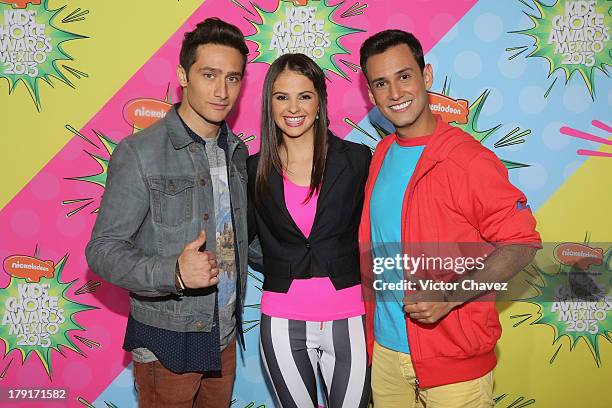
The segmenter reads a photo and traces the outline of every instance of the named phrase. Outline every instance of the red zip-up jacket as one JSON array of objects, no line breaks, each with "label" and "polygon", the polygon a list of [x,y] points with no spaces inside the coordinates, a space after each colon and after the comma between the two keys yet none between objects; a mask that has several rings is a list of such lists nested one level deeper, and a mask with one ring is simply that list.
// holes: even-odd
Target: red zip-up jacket
[{"label": "red zip-up jacket", "polygon": [[[541,239],[535,228],[536,224],[524,194],[509,182],[507,169],[496,156],[467,133],[444,122],[437,116],[437,124],[417,164],[406,191],[402,206],[401,230],[402,244],[423,243],[481,243],[485,245],[524,244],[540,247]],[[501,334],[501,327],[494,302],[488,301],[474,301],[460,305],[435,324],[421,324],[407,317],[406,322],[410,351],[419,387],[426,388],[470,380],[483,376],[496,366],[494,347]],[[374,185],[387,152],[398,136],[392,134],[382,139],[374,153],[366,186],[364,206],[359,231],[362,278],[366,311],[366,335],[369,360],[371,364],[374,341],[374,318],[376,297],[371,286],[373,279],[371,247],[370,203]]]}]

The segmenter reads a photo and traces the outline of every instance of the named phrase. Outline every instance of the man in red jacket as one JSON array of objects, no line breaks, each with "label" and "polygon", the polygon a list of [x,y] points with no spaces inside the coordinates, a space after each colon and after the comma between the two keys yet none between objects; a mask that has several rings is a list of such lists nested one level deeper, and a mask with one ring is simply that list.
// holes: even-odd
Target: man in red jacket
[{"label": "man in red jacket", "polygon": [[[368,352],[372,362],[372,385],[375,408],[426,406],[431,407],[489,407],[494,405],[492,371],[496,364],[494,348],[502,332],[497,312],[484,283],[499,288],[531,261],[540,245],[540,237],[535,228],[535,221],[524,194],[509,183],[507,170],[497,157],[468,134],[444,122],[430,110],[427,90],[433,83],[432,67],[425,64],[421,45],[413,35],[399,30],[386,30],[368,38],[361,47],[360,63],[367,80],[370,100],[395,127],[397,132],[386,137],[378,144],[372,160],[359,233],[365,302]],[[437,264],[429,256],[432,251],[450,261],[452,266]],[[479,252],[484,255],[470,264],[463,255]],[[436,274],[441,269],[455,273]]]}]

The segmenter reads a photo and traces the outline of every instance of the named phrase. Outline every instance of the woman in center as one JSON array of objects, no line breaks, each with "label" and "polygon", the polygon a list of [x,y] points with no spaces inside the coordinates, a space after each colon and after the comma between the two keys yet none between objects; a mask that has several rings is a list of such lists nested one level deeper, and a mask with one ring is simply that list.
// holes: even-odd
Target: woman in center
[{"label": "woman in center", "polygon": [[370,378],[364,334],[364,309],[360,287],[359,254],[357,234],[371,154],[369,148],[335,137],[328,128],[326,77],[320,67],[304,54],[287,54],[278,58],[270,67],[264,82],[260,152],[250,157],[247,163],[249,176],[249,233],[252,240],[257,234],[262,248],[264,281],[261,303],[261,354],[275,391],[282,407],[317,407],[317,366],[320,370],[327,408],[356,408],[367,407],[370,394]]}]

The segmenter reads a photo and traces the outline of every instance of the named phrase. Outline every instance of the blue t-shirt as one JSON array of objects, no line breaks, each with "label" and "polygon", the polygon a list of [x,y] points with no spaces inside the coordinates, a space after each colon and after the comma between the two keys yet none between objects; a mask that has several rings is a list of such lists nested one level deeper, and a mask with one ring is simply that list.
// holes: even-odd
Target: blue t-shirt
[{"label": "blue t-shirt", "polygon": [[[428,137],[421,137],[413,139],[399,140],[393,143],[387,152],[374,186],[370,203],[370,215],[373,258],[396,258],[396,255],[401,255],[401,229],[402,207],[408,184],[426,144]],[[406,331],[405,314],[402,301],[404,296],[404,290],[377,290],[374,328],[375,338],[378,343],[387,348],[404,353],[409,353],[408,335]],[[374,279],[386,282],[401,282],[404,278],[403,269],[383,269],[381,274],[375,275]]]}]

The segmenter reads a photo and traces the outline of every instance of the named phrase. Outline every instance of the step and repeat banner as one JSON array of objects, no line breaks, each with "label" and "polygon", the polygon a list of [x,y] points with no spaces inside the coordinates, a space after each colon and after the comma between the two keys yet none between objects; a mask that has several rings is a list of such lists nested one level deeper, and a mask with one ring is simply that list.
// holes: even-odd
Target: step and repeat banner
[{"label": "step and repeat banner", "polygon": [[[2,186],[0,197],[0,385],[3,407],[43,406],[48,407],[136,407],[130,355],[121,349],[129,306],[128,293],[101,280],[88,269],[84,253],[105,186],[108,162],[118,142],[159,119],[181,98],[175,75],[182,35],[208,16],[217,16],[238,26],[245,33],[250,50],[241,99],[228,121],[253,154],[259,150],[261,84],[270,63],[285,52],[301,52],[313,58],[327,73],[331,129],[339,136],[373,148],[393,128],[368,101],[366,84],[359,68],[359,46],[370,34],[393,27],[412,32],[420,39],[435,75],[430,100],[432,110],[491,149],[508,167],[511,181],[527,195],[546,245],[533,263],[521,273],[527,289],[512,302],[498,305],[504,332],[496,350],[499,356],[494,393],[499,407],[612,407],[609,381],[612,376],[612,300],[608,297],[573,302],[567,295],[567,272],[576,254],[592,254],[585,268],[597,286],[609,289],[612,282],[612,113],[611,47],[612,1],[458,0],[452,2],[429,0],[210,0],[144,1],[0,0],[0,178]],[[239,354],[232,408],[274,407],[273,400],[262,372],[258,343],[262,276],[252,272],[249,277],[245,313],[246,351]]]}]

